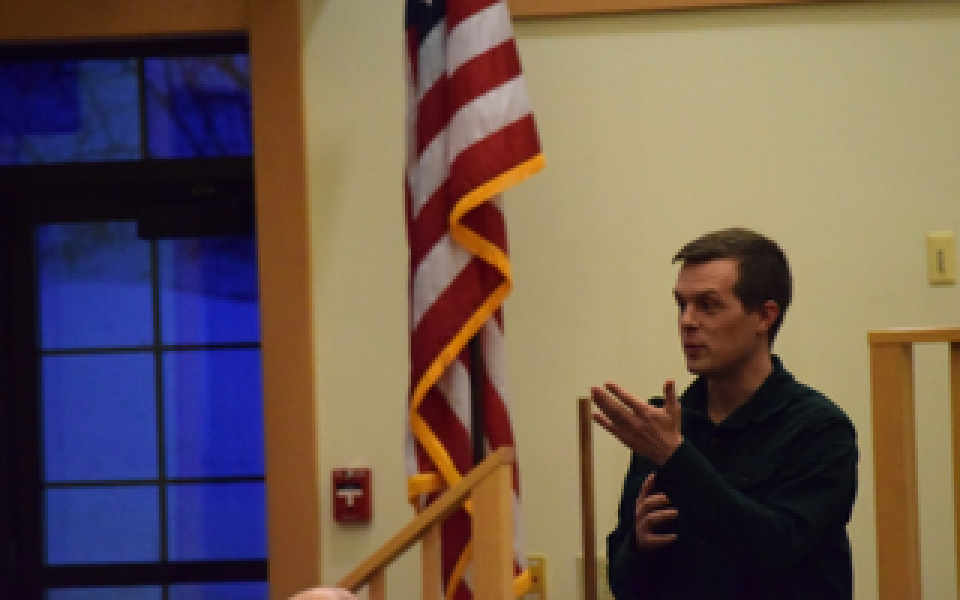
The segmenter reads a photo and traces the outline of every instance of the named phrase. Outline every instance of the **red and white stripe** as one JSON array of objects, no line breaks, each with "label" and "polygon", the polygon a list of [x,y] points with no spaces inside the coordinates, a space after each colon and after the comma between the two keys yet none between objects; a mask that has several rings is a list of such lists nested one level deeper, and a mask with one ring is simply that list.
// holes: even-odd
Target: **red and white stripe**
[{"label": "red and white stripe", "polygon": [[[411,500],[426,501],[456,483],[473,466],[470,428],[471,378],[467,342],[479,333],[484,367],[484,440],[487,451],[514,443],[509,414],[503,358],[503,301],[512,287],[505,223],[499,204],[499,193],[541,168],[543,160],[513,38],[509,10],[502,0],[446,0],[444,15],[427,0],[408,0],[407,39],[407,161],[405,177],[406,216],[410,256],[410,334],[411,388],[406,455]],[[448,599],[470,599],[468,556],[470,533],[469,515],[461,509],[442,525],[442,583]],[[514,545],[518,568],[523,562],[519,518]],[[519,515],[519,472],[514,464],[514,491]],[[429,19],[410,19],[410,11],[428,10]]]}]

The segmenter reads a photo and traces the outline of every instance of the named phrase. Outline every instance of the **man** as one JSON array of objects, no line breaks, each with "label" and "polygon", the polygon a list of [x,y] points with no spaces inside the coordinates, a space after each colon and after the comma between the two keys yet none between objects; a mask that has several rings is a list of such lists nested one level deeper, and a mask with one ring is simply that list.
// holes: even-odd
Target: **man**
[{"label": "man", "polygon": [[853,594],[852,555],[846,530],[855,498],[858,453],[854,428],[846,414],[824,396],[796,381],[770,349],[791,299],[791,277],[786,257],[775,242],[745,229],[728,229],[706,234],[683,247],[673,260],[682,264],[673,290],[679,311],[680,338],[688,370],[697,377],[678,400],[673,381],[665,381],[662,398],[643,403],[612,382],[592,390],[597,422],[634,452],[623,487],[617,527],[608,537],[609,583],[617,600],[852,600]]}]

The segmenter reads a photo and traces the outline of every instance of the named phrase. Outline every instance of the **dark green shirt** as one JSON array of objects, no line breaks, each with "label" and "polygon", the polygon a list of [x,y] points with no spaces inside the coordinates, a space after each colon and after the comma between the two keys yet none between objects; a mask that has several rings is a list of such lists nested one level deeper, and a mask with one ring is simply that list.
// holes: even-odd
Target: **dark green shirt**
[{"label": "dark green shirt", "polygon": [[[856,495],[858,454],[854,427],[845,413],[823,395],[797,382],[774,356],[774,370],[746,403],[717,425],[708,418],[705,379],[697,378],[681,397],[683,442],[661,468],[634,454],[624,482],[616,529],[608,536],[609,582],[617,600],[851,600],[853,596],[852,554],[846,530]],[[666,494],[680,515],[668,527],[678,535],[676,542],[655,551],[640,551],[635,538],[634,506],[645,477],[656,469],[655,489]]]}]

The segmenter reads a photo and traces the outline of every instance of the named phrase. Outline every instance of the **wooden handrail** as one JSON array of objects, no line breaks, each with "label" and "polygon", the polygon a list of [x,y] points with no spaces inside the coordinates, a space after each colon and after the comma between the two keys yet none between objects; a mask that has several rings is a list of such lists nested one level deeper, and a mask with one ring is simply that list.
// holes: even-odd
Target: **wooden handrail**
[{"label": "wooden handrail", "polygon": [[870,331],[868,337],[870,346],[893,344],[917,343],[960,342],[960,327],[922,327],[920,328],[895,328]]},{"label": "wooden handrail", "polygon": [[[505,446],[498,449],[479,465],[471,471],[455,486],[446,491],[366,560],[338,583],[337,587],[355,592],[367,585],[382,573],[384,569],[415,543],[436,523],[444,519],[460,507],[476,488],[488,478],[496,474],[499,468],[504,466],[511,467],[515,457],[514,448]],[[512,539],[507,545],[512,548]]]},{"label": "wooden handrail", "polygon": [[[920,343],[947,343],[949,353],[955,516],[960,515],[960,478],[957,474],[957,461],[960,456],[960,327],[940,327],[936,328],[900,328],[869,332],[873,439],[876,501],[877,545],[880,600],[918,600],[922,598],[920,560],[917,461],[915,415],[913,345]],[[960,541],[960,521],[955,535]]]}]

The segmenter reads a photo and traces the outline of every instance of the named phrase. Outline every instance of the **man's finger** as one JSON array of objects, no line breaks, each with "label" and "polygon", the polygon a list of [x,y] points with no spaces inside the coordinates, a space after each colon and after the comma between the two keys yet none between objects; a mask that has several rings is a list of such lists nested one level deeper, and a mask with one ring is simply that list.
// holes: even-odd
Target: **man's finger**
[{"label": "man's finger", "polygon": [[609,432],[613,432],[611,430],[613,426],[609,418],[605,414],[596,412],[592,414],[592,420],[603,428]]},{"label": "man's finger", "polygon": [[672,415],[679,415],[680,411],[679,401],[675,389],[675,380],[669,379],[664,382],[663,390],[665,402],[663,407]]},{"label": "man's finger", "polygon": [[654,473],[650,473],[644,480],[635,503],[635,517],[637,518],[641,517],[641,513],[645,508],[653,488],[654,477]]},{"label": "man's finger", "polygon": [[649,496],[653,488],[655,473],[651,472],[645,479],[641,487],[641,488],[638,500]]},{"label": "man's finger", "polygon": [[647,516],[647,523],[650,525],[658,525],[676,519],[679,513],[677,509],[673,508],[663,508],[665,509],[660,509],[649,512]]},{"label": "man's finger", "polygon": [[594,404],[603,414],[611,425],[620,425],[628,421],[634,416],[632,412],[603,388],[595,387],[591,389],[591,397]]},{"label": "man's finger", "polygon": [[647,505],[653,508],[656,508],[664,506],[669,506],[670,502],[669,498],[661,492],[657,492],[652,494],[647,497],[646,502]]},{"label": "man's finger", "polygon": [[613,382],[608,382],[603,386],[607,390],[615,397],[632,411],[635,412],[641,409],[641,407],[646,405],[646,403],[641,401]]},{"label": "man's finger", "polygon": [[662,547],[674,542],[677,538],[677,534],[673,533],[669,534],[658,534],[648,533],[645,544],[648,549],[654,549]]},{"label": "man's finger", "polygon": [[608,413],[616,409],[619,404],[613,396],[604,389],[599,387],[591,387],[591,399],[596,406],[605,413]]}]

